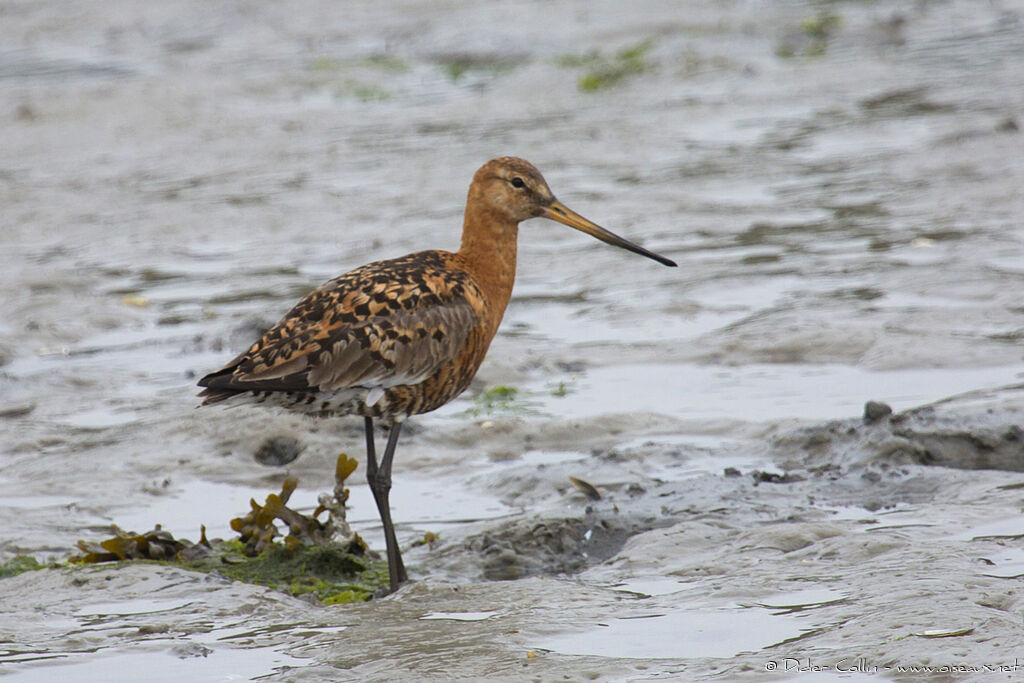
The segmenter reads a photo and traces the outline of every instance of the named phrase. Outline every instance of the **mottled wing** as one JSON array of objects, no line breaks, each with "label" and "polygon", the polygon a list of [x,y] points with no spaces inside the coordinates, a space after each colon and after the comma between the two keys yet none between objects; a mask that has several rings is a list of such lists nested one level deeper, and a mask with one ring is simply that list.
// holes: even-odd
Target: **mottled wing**
[{"label": "mottled wing", "polygon": [[462,273],[444,271],[431,251],[404,258],[370,264],[329,282],[309,294],[257,342],[221,370],[204,377],[198,384],[206,388],[207,402],[214,402],[240,391],[327,391],[350,387],[382,388],[419,383],[457,356],[479,318],[465,293],[472,286]]},{"label": "mottled wing", "polygon": [[477,317],[466,300],[452,300],[447,302],[398,311],[385,317],[374,317],[362,323],[343,327],[330,335],[315,355],[306,375],[309,386],[329,390],[357,386],[389,388],[393,386],[418,384],[434,373],[440,366],[454,359],[462,348],[471,329],[477,322]]}]

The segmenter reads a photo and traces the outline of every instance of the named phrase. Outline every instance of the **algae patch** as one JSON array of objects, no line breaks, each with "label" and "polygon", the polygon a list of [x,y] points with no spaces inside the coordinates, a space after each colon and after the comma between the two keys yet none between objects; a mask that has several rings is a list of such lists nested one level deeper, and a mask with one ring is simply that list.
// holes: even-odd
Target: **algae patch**
[{"label": "algae patch", "polygon": [[436,56],[436,61],[452,83],[457,83],[466,75],[472,72],[484,74],[493,78],[511,71],[519,64],[519,60],[506,55],[466,53],[451,53]]},{"label": "algae patch", "polygon": [[594,52],[584,55],[565,55],[557,60],[557,65],[568,68],[581,68],[585,71],[578,78],[577,84],[579,91],[590,92],[606,89],[619,84],[628,77],[642,73],[653,68],[646,56],[654,45],[654,41],[648,39],[623,48],[609,56]]},{"label": "algae patch", "polygon": [[216,543],[208,556],[179,564],[184,568],[208,572],[216,571],[235,580],[262,585],[297,595],[309,594],[326,604],[348,603],[368,600],[379,590],[387,585],[387,566],[369,559],[363,546],[348,547],[304,545],[290,547],[275,543],[256,556],[245,555],[240,543],[234,541]]},{"label": "algae patch", "polygon": [[8,578],[29,571],[39,570],[44,568],[48,565],[41,564],[34,557],[23,555],[16,555],[0,565],[0,578]]},{"label": "algae patch", "polygon": [[777,46],[775,52],[777,57],[786,58],[792,58],[801,55],[808,58],[823,57],[828,51],[830,41],[842,24],[842,17],[834,12],[826,11],[821,11],[800,21],[799,31],[793,31],[781,42]]},{"label": "algae patch", "polygon": [[467,410],[466,414],[474,417],[499,415],[506,416],[520,416],[538,414],[536,402],[531,396],[530,392],[520,390],[513,386],[501,385],[497,385],[486,388],[474,397],[472,407]]}]

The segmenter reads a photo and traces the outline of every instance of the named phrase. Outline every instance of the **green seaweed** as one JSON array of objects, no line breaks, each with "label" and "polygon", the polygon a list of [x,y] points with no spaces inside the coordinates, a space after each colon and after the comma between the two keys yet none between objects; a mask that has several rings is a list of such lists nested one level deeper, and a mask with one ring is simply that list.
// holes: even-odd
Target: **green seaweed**
[{"label": "green seaweed", "polygon": [[47,566],[38,562],[34,557],[25,555],[16,555],[0,565],[0,578],[8,578],[29,571],[33,571],[45,568]]},{"label": "green seaweed", "polygon": [[586,71],[578,77],[577,85],[579,90],[585,92],[593,92],[609,88],[619,84],[628,77],[642,73],[651,69],[652,65],[646,57],[654,45],[654,40],[648,39],[618,50],[611,57],[597,52],[591,52],[584,55],[564,55],[556,59],[556,64],[566,68],[580,68]]},{"label": "green seaweed", "polygon": [[571,390],[568,384],[564,381],[561,381],[556,384],[551,386],[550,395],[554,397],[564,397],[570,394]]},{"label": "green seaweed", "polygon": [[531,411],[529,402],[524,400],[521,392],[515,387],[503,385],[498,385],[487,388],[475,397],[473,407],[466,412],[474,416],[498,414],[525,414]]},{"label": "green seaweed", "polygon": [[380,54],[370,56],[365,59],[366,64],[375,68],[382,70],[396,73],[408,71],[410,67],[405,61],[393,55]]},{"label": "green seaweed", "polygon": [[326,56],[315,57],[309,64],[308,70],[313,74],[310,85],[329,89],[333,96],[339,99],[354,99],[364,102],[388,100],[392,93],[378,84],[365,81],[349,75],[361,69],[371,68],[378,71],[399,72],[408,68],[400,59],[383,55],[375,55],[364,59],[342,59]]},{"label": "green seaweed", "polygon": [[405,61],[395,56],[386,54],[376,54],[361,58],[350,58],[342,59],[324,55],[316,57],[309,63],[309,70],[314,72],[333,73],[356,67],[369,67],[383,71],[396,73],[408,71],[410,67]]},{"label": "green seaweed", "polygon": [[488,402],[502,402],[514,400],[520,391],[514,387],[503,385],[496,385],[486,389],[480,396]]},{"label": "green seaweed", "polygon": [[827,41],[835,31],[842,23],[840,15],[832,12],[822,11],[813,16],[803,19],[800,24],[802,32],[812,39],[816,40]]},{"label": "green seaweed", "polygon": [[274,543],[256,556],[245,555],[244,543],[232,542],[215,543],[210,555],[178,564],[184,568],[196,571],[209,572],[216,571],[238,581],[262,585],[296,595],[310,594],[329,605],[369,600],[376,592],[389,585],[386,563],[370,559],[359,546],[351,547],[297,545],[290,547],[282,543]]},{"label": "green seaweed", "polygon": [[[776,47],[775,54],[781,58],[792,58],[800,54],[805,57],[820,57],[826,54],[829,46],[829,42],[842,23],[842,17],[838,14],[830,11],[822,10],[811,16],[802,19],[799,26],[800,35],[795,36],[788,40],[781,43]],[[798,51],[798,42],[805,42],[803,49]]]},{"label": "green seaweed", "polygon": [[517,61],[505,56],[481,54],[463,54],[448,54],[437,57],[436,61],[446,73],[452,83],[457,83],[466,74],[472,72],[484,72],[496,76],[510,71],[517,65]]},{"label": "green seaweed", "polygon": [[337,58],[326,56],[318,56],[311,61],[310,68],[312,71],[323,72],[334,72],[339,70],[343,67],[343,62]]},{"label": "green seaweed", "polygon": [[355,79],[347,79],[343,83],[336,87],[334,92],[335,96],[341,99],[352,97],[363,102],[388,100],[392,94],[387,90],[373,84],[369,84]]}]

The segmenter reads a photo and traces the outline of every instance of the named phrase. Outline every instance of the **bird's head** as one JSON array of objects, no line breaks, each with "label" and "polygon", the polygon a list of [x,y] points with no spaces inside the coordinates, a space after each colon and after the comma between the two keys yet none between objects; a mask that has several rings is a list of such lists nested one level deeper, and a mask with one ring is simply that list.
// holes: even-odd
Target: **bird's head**
[{"label": "bird's head", "polygon": [[470,190],[471,201],[482,202],[491,211],[514,223],[537,217],[544,217],[586,233],[609,244],[640,254],[668,266],[676,266],[675,262],[645,249],[599,226],[568,208],[555,197],[538,169],[527,161],[514,157],[499,157],[489,161],[480,168],[475,175]]}]

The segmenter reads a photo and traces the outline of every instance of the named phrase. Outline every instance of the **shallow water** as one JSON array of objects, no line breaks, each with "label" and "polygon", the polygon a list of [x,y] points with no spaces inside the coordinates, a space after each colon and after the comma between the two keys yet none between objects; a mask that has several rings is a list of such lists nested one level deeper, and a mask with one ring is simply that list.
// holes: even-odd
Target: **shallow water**
[{"label": "shallow water", "polygon": [[[140,532],[159,522],[178,536],[227,535],[227,524],[293,474],[301,481],[293,502],[308,509],[328,487],[339,449],[361,458],[359,425],[246,410],[196,410],[194,379],[235,355],[312,286],[362,263],[426,248],[455,248],[466,185],[482,161],[509,152],[536,162],[559,197],[582,214],[680,263],[670,270],[542,220],[523,224],[514,297],[472,392],[409,425],[398,453],[392,502],[403,544],[439,532],[438,547],[409,550],[413,587],[368,605],[322,609],[270,591],[208,582],[153,567],[41,572],[0,581],[2,680],[105,680],[142,671],[169,679],[373,680],[465,677],[638,679],[676,677],[846,679],[838,661],[994,664],[1019,643],[1020,602],[1006,589],[1021,560],[1018,474],[971,468],[990,452],[1011,450],[1024,408],[1023,214],[1024,4],[1017,2],[667,2],[629,9],[612,0],[503,4],[419,0],[306,5],[99,2],[12,4],[0,27],[0,420],[0,562],[17,553],[64,558],[78,538],[99,539],[111,523]],[[886,441],[857,420],[870,399],[900,411],[931,403],[942,422],[924,442],[896,424]],[[382,547],[376,513],[356,471],[349,518],[374,547]],[[298,438],[303,454],[286,468],[265,468],[252,460],[265,437]],[[607,89],[580,89],[592,70],[620,65],[630,47],[641,61]],[[793,436],[801,426],[835,419],[853,443]],[[517,388],[516,401],[488,412],[474,394],[495,384]],[[944,627],[953,612],[977,629],[973,635],[931,639],[910,635]],[[818,669],[766,671],[769,659],[820,657]],[[961,470],[924,466],[937,442]],[[567,477],[589,481],[603,497],[591,502]],[[507,565],[529,579],[487,581]],[[904,597],[895,605],[877,590],[884,584]],[[159,631],[169,614],[184,626]],[[764,472],[799,476],[775,483]]]},{"label": "shallow water", "polygon": [[[179,484],[175,491],[167,493],[154,504],[144,507],[135,506],[110,509],[110,521],[128,529],[149,529],[160,520],[170,520],[163,528],[178,537],[197,538],[200,525],[205,525],[209,537],[232,537],[229,522],[249,509],[249,501],[253,498],[262,504],[267,492],[246,487],[196,480]],[[492,496],[468,490],[457,483],[440,478],[419,481],[407,475],[395,475],[393,479],[393,493],[391,500],[393,514],[401,516],[404,532],[410,534],[443,527],[449,524],[465,523],[506,516],[517,511],[504,505]],[[351,486],[349,504],[353,512],[348,520],[355,530],[371,541],[383,541],[383,534],[379,532],[379,519],[374,515],[375,505],[369,488],[362,486]],[[289,507],[310,515],[318,504],[316,490],[298,488],[289,500]]]},{"label": "shallow water", "polygon": [[761,650],[797,636],[802,631],[796,619],[786,619],[755,611],[722,612],[705,610],[686,611],[627,618],[612,618],[589,631],[557,636],[539,646],[563,654],[596,656],[618,658],[661,659],[695,658],[699,657],[728,658],[743,652]]},{"label": "shallow water", "polygon": [[[798,416],[809,419],[823,420],[854,416],[862,411],[865,396],[881,396],[896,411],[928,403],[956,394],[1018,382],[1024,379],[1024,364],[978,368],[883,370],[867,370],[841,365],[746,364],[741,366],[651,364],[624,364],[592,370],[572,385],[574,391],[586,397],[585,401],[566,399],[538,392],[540,409],[563,418],[584,417],[588,415],[621,411],[624,407],[640,412],[663,413],[696,420],[711,420],[738,417],[768,421]],[[644,387],[643,393],[631,396],[627,407],[621,398],[638,383]]]},{"label": "shallow water", "polygon": [[254,680],[272,674],[288,667],[302,665],[302,661],[270,649],[248,648],[244,649],[226,649],[189,656],[185,658],[162,652],[117,653],[108,657],[82,657],[80,661],[41,666],[20,671],[4,677],[8,680],[25,683],[59,680],[129,682],[139,680],[140,674],[150,681],[171,682],[184,680],[223,681]]}]

